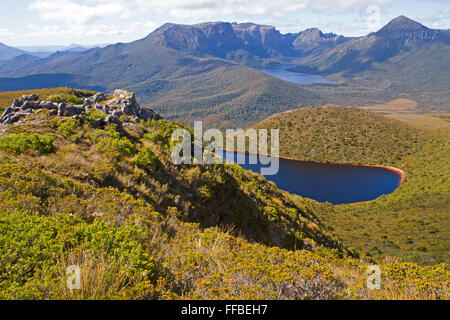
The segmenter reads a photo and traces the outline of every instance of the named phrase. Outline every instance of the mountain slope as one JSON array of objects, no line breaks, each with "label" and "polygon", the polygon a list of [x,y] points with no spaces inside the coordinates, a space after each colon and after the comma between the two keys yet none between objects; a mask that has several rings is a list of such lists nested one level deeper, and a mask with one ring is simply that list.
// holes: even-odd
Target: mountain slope
[{"label": "mountain slope", "polygon": [[[384,62],[398,55],[406,52],[412,55],[416,54],[415,50],[425,46],[436,44],[442,45],[442,49],[450,45],[450,31],[446,30],[438,30],[430,29],[404,16],[400,16],[390,22],[379,31],[360,38],[355,39],[340,45],[318,59],[317,60],[305,59],[304,63],[310,63],[305,68],[317,71],[324,74],[331,74],[342,72],[347,75],[369,69],[376,63]],[[448,58],[448,51],[441,52],[443,57]]]},{"label": "mountain slope", "polygon": [[450,202],[448,191],[450,187],[450,163],[448,157],[450,150],[450,131],[448,127],[436,129],[423,129],[398,120],[392,119],[357,108],[329,107],[305,108],[279,114],[271,117],[254,126],[256,128],[280,128],[280,155],[298,159],[340,163],[379,164],[401,168],[406,174],[403,184],[394,192],[367,203],[352,205],[334,206],[335,211],[325,211],[325,215],[320,217],[333,227],[334,231],[347,246],[362,248],[366,252],[377,257],[389,255],[394,255],[425,264],[449,261],[448,250],[450,236],[449,231],[448,209]]},{"label": "mountain slope", "polygon": [[[207,125],[221,128],[251,125],[275,113],[304,106],[319,105],[330,103],[346,105],[373,104],[400,97],[417,100],[421,111],[442,111],[449,108],[449,85],[447,73],[442,71],[450,68],[450,47],[448,43],[448,31],[430,29],[401,16],[377,32],[361,38],[347,38],[333,34],[325,34],[316,28],[293,34],[282,34],[273,27],[244,23],[211,22],[194,25],[165,24],[144,38],[130,43],[121,43],[101,48],[95,48],[82,52],[60,52],[43,59],[25,55],[0,63],[1,89],[6,90],[17,89],[19,84],[27,88],[35,86],[43,76],[43,86],[69,86],[107,91],[123,86],[136,92],[141,99],[141,103],[148,104],[170,119],[191,123],[193,119],[204,119]],[[326,74],[338,84],[302,86],[275,79],[248,66],[274,66],[286,63],[302,63],[301,68],[292,70]]]},{"label": "mountain slope", "polygon": [[408,18],[402,16],[393,20],[377,32],[349,41],[334,48],[322,55],[305,57],[300,62],[301,66],[293,69],[294,71],[317,73],[325,75],[331,79],[353,85],[361,85],[386,90],[387,94],[394,93],[398,96],[403,94],[419,101],[422,108],[427,111],[448,109],[450,98],[448,94],[449,90],[448,72],[441,72],[445,70],[450,70],[450,31],[430,29]]},{"label": "mountain slope", "polygon": [[[377,262],[382,271],[383,285],[382,290],[367,290],[365,270],[375,262],[365,257],[355,258],[340,247],[317,217],[333,209],[308,199],[293,199],[260,176],[242,169],[236,165],[214,166],[174,166],[170,160],[170,133],[180,125],[163,120],[135,122],[123,114],[120,118],[123,130],[111,124],[102,129],[93,125],[103,114],[97,111],[82,114],[79,118],[52,116],[43,109],[34,110],[23,125],[3,127],[0,136],[0,270],[0,298],[5,299],[448,299],[448,268],[446,264],[424,267],[392,258]],[[78,265],[81,270],[81,289],[68,290],[66,271],[69,265]],[[76,92],[68,88],[39,90],[42,99],[49,95]],[[19,97],[26,92],[7,93],[10,98]],[[287,246],[291,251],[276,246]]]},{"label": "mountain slope", "polygon": [[[35,82],[45,73],[45,84],[53,83],[55,87],[63,85],[110,91],[118,87],[125,87],[136,92],[141,98],[141,103],[148,104],[170,119],[182,120],[188,123],[193,119],[205,118],[207,125],[220,127],[246,125],[257,122],[276,112],[313,103],[321,103],[319,96],[302,87],[280,81],[253,69],[245,67],[229,61],[214,57],[198,57],[166,47],[161,38],[165,26],[145,38],[131,43],[111,45],[105,48],[97,48],[81,52],[61,52],[44,59],[37,59],[30,56],[16,57],[14,63],[0,64],[0,74],[9,77],[0,81],[5,84],[4,90],[16,89],[15,83],[19,83],[30,89],[30,76],[35,75]],[[10,77],[22,77],[11,82]],[[275,85],[280,91],[271,90]],[[183,107],[186,103],[193,107]]]},{"label": "mountain slope", "polygon": [[24,54],[28,53],[27,52],[13,47],[8,46],[2,43],[0,43],[0,61],[5,60],[11,59],[17,56]]}]

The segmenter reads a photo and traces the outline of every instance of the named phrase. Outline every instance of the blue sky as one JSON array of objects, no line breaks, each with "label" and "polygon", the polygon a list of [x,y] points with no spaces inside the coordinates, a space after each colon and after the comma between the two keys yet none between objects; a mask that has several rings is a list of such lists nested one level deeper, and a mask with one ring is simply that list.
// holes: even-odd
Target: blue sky
[{"label": "blue sky", "polygon": [[165,22],[190,24],[207,21],[252,22],[273,25],[282,32],[295,32],[316,26],[325,32],[333,32],[349,36],[360,36],[375,30],[399,15],[404,15],[416,20],[429,27],[448,29],[450,18],[450,0],[277,0],[270,1],[266,0],[151,0],[2,0],[2,9],[0,16],[0,42],[13,46],[43,45],[94,44],[129,42],[143,37]]}]

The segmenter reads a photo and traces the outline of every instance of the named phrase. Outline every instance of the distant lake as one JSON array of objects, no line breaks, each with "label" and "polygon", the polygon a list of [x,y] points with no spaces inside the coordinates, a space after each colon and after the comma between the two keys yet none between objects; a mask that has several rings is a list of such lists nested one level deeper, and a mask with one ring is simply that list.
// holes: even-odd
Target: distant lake
[{"label": "distant lake", "polygon": [[[279,170],[278,174],[270,176],[265,176],[267,180],[272,181],[281,189],[300,196],[313,199],[322,202],[329,202],[335,204],[345,204],[373,200],[384,194],[389,194],[398,188],[401,182],[401,177],[400,173],[381,167],[375,167],[351,165],[331,164],[326,164],[285,159],[279,158]],[[258,156],[239,153],[240,157],[245,157],[245,164],[239,164],[245,169],[260,173],[260,169],[264,166],[259,162]],[[214,153],[224,158],[229,157],[236,162],[236,153],[227,151],[217,151]],[[259,164],[249,164],[251,156]]]},{"label": "distant lake", "polygon": [[279,79],[294,83],[301,84],[327,83],[332,83],[331,81],[325,78],[318,75],[303,73],[292,72],[286,70],[296,66],[291,64],[289,65],[285,65],[280,67],[272,68],[255,68],[258,70]]}]

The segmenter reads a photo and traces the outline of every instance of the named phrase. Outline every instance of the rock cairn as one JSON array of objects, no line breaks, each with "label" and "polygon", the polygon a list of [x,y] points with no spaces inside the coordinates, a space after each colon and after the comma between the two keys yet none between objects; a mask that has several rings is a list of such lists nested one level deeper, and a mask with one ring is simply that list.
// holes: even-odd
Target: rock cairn
[{"label": "rock cairn", "polygon": [[122,89],[114,90],[113,95],[108,99],[106,95],[102,93],[98,93],[92,96],[83,99],[83,105],[73,105],[64,102],[58,103],[40,100],[38,95],[34,94],[23,96],[14,100],[13,104],[4,111],[0,118],[0,124],[9,125],[18,122],[21,118],[26,119],[35,111],[45,109],[50,110],[49,116],[61,116],[77,118],[82,117],[85,113],[94,108],[98,111],[102,112],[108,115],[105,119],[99,119],[98,127],[103,126],[108,123],[121,124],[119,117],[124,114],[130,116],[135,121],[154,119],[156,120],[161,119],[160,115],[149,109],[142,108],[137,102],[134,93]]}]

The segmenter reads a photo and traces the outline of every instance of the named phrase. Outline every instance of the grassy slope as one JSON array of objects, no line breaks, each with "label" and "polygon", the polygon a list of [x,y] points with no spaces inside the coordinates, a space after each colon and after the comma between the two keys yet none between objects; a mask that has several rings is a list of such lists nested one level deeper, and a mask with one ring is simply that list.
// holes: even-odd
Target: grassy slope
[{"label": "grassy slope", "polygon": [[444,127],[439,129],[424,129],[393,119],[356,108],[330,107],[308,108],[280,114],[272,117],[255,126],[259,128],[279,128],[281,145],[280,154],[298,159],[347,163],[392,165],[406,171],[406,179],[400,188],[393,193],[368,203],[349,206],[337,206],[334,211],[324,211],[326,216],[321,216],[333,229],[346,245],[359,248],[377,257],[388,255],[394,255],[429,265],[439,261],[448,261],[449,231],[448,209],[450,201],[448,193],[450,169],[449,158],[449,129]]},{"label": "grassy slope", "polygon": [[[7,128],[9,134],[21,134],[9,140],[0,137],[0,196],[1,200],[0,231],[0,297],[9,299],[30,298],[64,298],[89,299],[114,298],[137,299],[206,298],[274,299],[385,298],[449,298],[444,294],[448,284],[447,265],[423,268],[391,259],[379,263],[383,272],[383,289],[369,292],[365,288],[365,261],[345,256],[338,250],[326,249],[337,245],[317,216],[325,216],[324,210],[330,209],[313,201],[297,198],[294,203],[288,194],[280,191],[259,176],[235,166],[201,167],[195,166],[173,167],[169,161],[167,136],[176,125],[162,121],[135,125],[121,138],[111,130],[95,130],[88,124],[79,127],[73,120],[48,117],[42,112],[24,126]],[[65,286],[65,269],[73,263],[82,267],[82,290],[70,292]],[[30,133],[38,133],[53,138],[54,149],[45,155],[33,150],[34,144],[28,144]],[[263,242],[299,248],[302,244],[312,251],[300,250],[293,251],[267,246]],[[157,159],[138,156],[145,148],[152,149]],[[9,151],[14,147],[27,147],[31,149],[16,153]],[[323,244],[326,248],[315,247],[314,242]],[[252,243],[244,238],[260,242]]]}]

